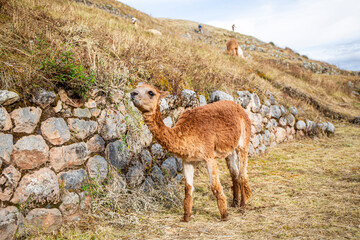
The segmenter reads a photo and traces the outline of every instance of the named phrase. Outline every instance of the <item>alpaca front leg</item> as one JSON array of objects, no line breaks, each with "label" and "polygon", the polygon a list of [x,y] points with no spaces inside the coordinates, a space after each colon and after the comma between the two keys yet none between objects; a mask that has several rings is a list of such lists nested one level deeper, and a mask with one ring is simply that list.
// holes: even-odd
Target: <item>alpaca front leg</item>
[{"label": "alpaca front leg", "polygon": [[212,191],[217,200],[217,204],[221,215],[221,220],[223,221],[227,221],[228,219],[228,215],[226,197],[223,192],[223,189],[220,182],[217,163],[213,159],[207,162],[207,167],[208,169],[210,182]]},{"label": "alpaca front leg", "polygon": [[185,189],[184,208],[184,216],[182,220],[182,221],[187,222],[190,220],[193,201],[192,194],[194,189],[193,184],[194,169],[194,165],[190,163],[183,163],[183,172],[185,179]]}]

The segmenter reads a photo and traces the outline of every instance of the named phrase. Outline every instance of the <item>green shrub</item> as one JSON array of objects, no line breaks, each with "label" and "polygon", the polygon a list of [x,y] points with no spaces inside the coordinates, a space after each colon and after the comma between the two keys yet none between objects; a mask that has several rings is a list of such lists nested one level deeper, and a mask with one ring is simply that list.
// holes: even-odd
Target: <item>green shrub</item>
[{"label": "green shrub", "polygon": [[55,85],[66,90],[73,90],[79,97],[86,98],[88,97],[88,93],[95,81],[95,75],[92,73],[88,74],[82,65],[78,65],[73,57],[73,52],[67,51],[62,53],[56,58],[53,53],[47,58],[41,62],[40,71],[42,71],[49,80],[55,81]]}]

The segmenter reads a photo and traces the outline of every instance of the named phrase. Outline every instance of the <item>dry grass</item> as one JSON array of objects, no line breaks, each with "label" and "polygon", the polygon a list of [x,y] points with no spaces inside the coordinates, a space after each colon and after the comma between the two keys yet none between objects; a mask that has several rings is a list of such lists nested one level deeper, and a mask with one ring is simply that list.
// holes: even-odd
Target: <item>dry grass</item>
[{"label": "dry grass", "polygon": [[[244,213],[230,207],[230,220],[226,222],[220,222],[216,202],[209,189],[207,173],[204,166],[200,166],[196,173],[195,179],[194,206],[194,214],[190,223],[183,223],[179,221],[182,214],[182,206],[176,205],[167,210],[163,207],[139,212],[134,211],[126,213],[128,217],[133,217],[138,221],[124,225],[117,225],[107,224],[102,221],[91,221],[91,224],[63,227],[56,237],[58,239],[360,239],[360,233],[360,151],[358,147],[360,143],[360,128],[340,123],[336,125],[337,132],[334,137],[318,139],[305,139],[298,142],[286,143],[270,149],[266,156],[252,158],[249,162],[249,172],[250,182],[253,192],[253,196]],[[224,162],[221,162],[221,179],[230,203],[230,178]],[[41,239],[52,239],[52,236],[36,236]]]}]

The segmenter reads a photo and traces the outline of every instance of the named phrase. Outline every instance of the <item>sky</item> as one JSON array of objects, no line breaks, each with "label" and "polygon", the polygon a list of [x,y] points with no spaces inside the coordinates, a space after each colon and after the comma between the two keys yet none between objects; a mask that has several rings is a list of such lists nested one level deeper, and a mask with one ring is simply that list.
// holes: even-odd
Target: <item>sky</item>
[{"label": "sky", "polygon": [[122,2],[154,17],[190,20],[230,30],[233,23],[236,27],[235,31],[244,34],[253,36],[264,42],[273,42],[280,47],[288,47],[301,54],[313,59],[327,62],[346,70],[360,71],[360,0],[236,0],[119,0]]}]

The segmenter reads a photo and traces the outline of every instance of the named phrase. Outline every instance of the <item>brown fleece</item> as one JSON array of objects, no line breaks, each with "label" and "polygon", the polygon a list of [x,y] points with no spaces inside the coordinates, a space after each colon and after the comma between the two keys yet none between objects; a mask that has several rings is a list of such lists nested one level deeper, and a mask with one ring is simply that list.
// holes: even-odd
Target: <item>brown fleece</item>
[{"label": "brown fleece", "polygon": [[233,38],[229,40],[227,44],[227,54],[230,54],[234,56],[236,55],[239,56],[238,50],[239,46],[238,41],[235,39]]},{"label": "brown fleece", "polygon": [[185,184],[185,190],[184,207],[184,216],[182,220],[182,221],[187,222],[190,220],[192,207],[193,203],[193,200],[191,194],[192,186],[186,183]]}]

